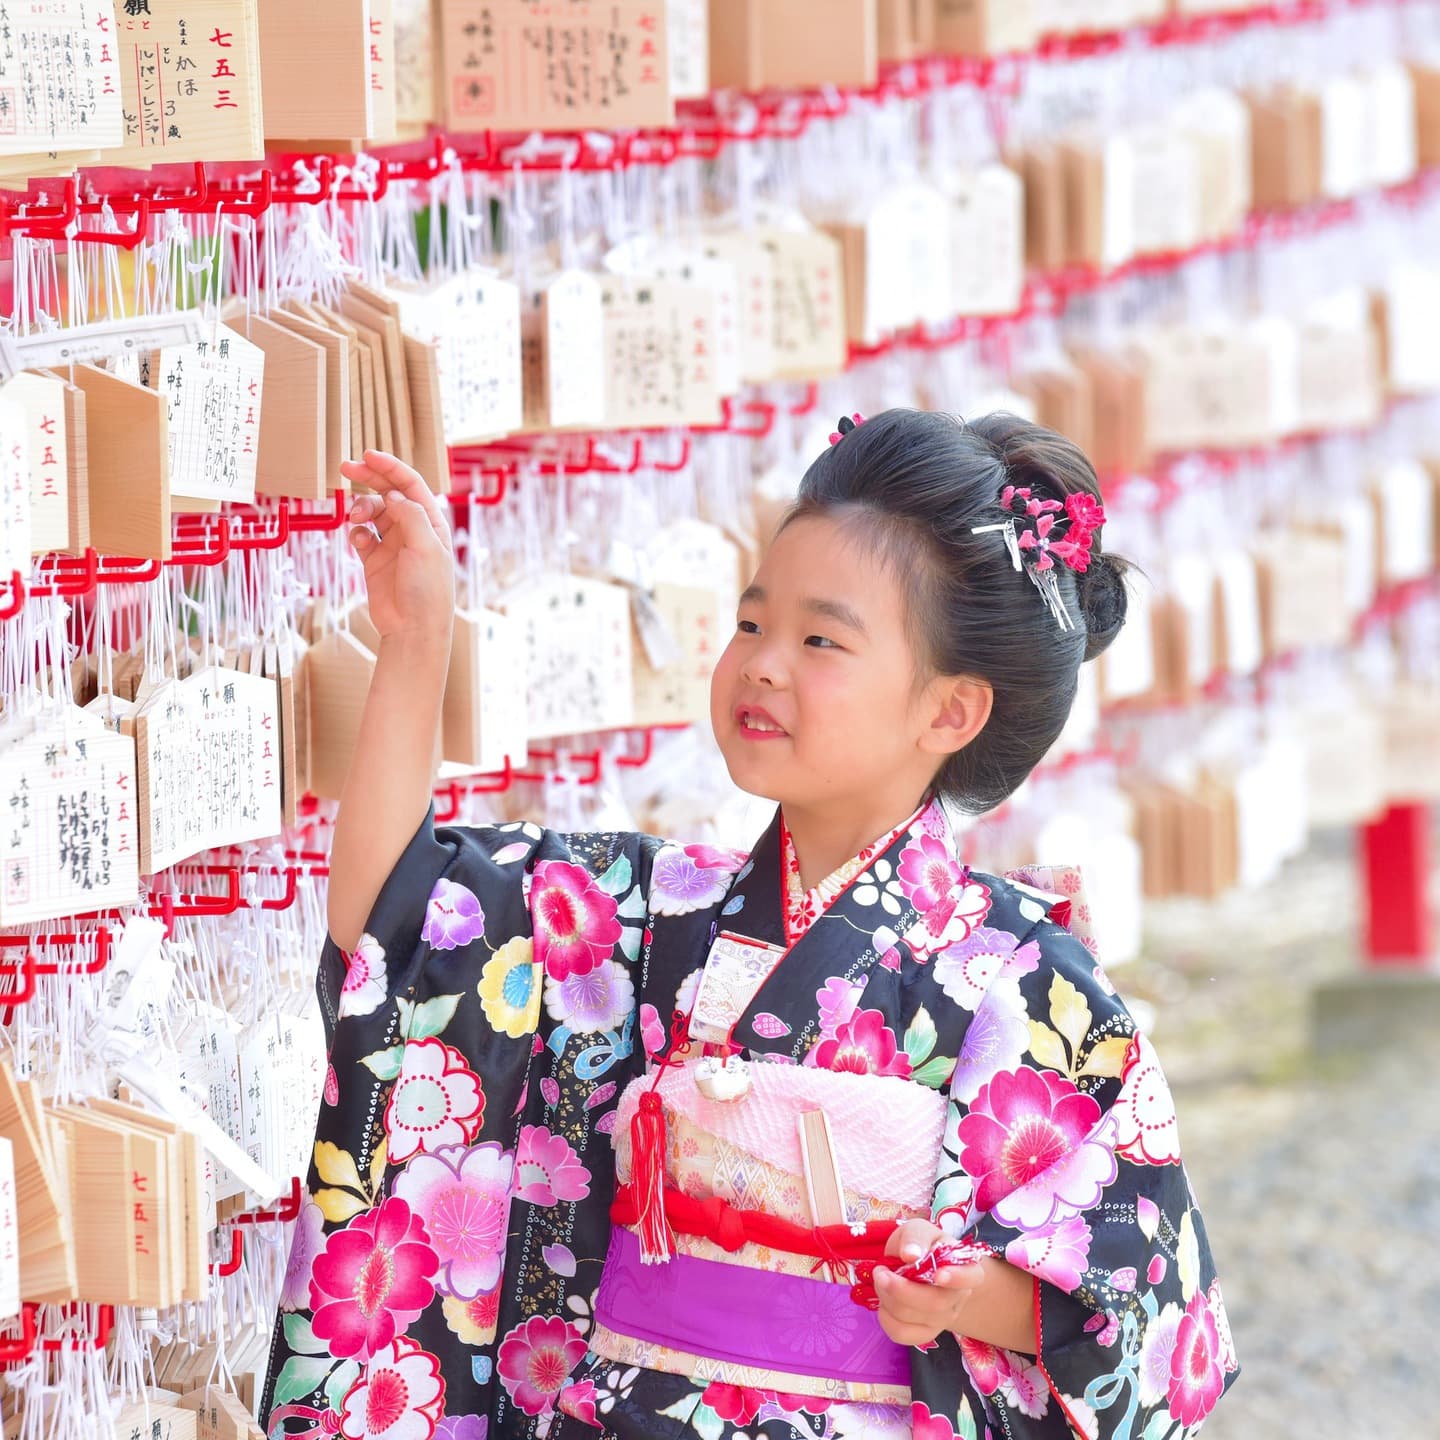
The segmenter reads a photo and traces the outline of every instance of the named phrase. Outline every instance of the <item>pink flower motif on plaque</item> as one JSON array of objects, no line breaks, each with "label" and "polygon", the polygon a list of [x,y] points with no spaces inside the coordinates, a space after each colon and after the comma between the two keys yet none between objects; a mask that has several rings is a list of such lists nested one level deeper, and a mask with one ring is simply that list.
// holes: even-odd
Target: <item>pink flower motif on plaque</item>
[{"label": "pink flower motif on plaque", "polygon": [[617,903],[581,866],[561,861],[546,861],[536,865],[529,900],[534,926],[534,956],[554,980],[561,981],[587,972],[611,957],[623,929],[617,917]]}]

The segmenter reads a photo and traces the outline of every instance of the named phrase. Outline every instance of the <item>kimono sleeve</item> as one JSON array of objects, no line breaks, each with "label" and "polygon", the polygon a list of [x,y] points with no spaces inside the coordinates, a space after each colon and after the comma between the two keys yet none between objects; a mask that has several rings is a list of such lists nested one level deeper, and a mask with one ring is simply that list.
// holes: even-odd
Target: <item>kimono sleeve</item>
[{"label": "kimono sleeve", "polygon": [[989,985],[969,1025],[955,1074],[935,1199],[936,1222],[953,1233],[967,1232],[1034,1279],[1034,1356],[1006,1352],[966,1339],[959,1347],[968,1377],[1006,1435],[1029,1440],[1072,1434],[1091,1440],[1182,1440],[1205,1419],[1239,1372],[1206,1234],[1182,1163],[1174,1105],[1158,1059],[1089,951],[1075,936],[1046,919],[1023,936]]}]

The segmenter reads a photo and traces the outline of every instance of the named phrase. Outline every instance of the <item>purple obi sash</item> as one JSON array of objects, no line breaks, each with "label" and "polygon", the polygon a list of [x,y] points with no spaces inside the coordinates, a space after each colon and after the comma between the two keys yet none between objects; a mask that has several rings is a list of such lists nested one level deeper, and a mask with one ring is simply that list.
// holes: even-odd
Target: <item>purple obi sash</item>
[{"label": "purple obi sash", "polygon": [[642,1265],[637,1237],[630,1229],[614,1227],[595,1304],[595,1320],[614,1332],[690,1354],[758,1369],[861,1383],[910,1387],[909,1353],[884,1333],[875,1314],[853,1302],[845,1285],[680,1255],[663,1264]]}]

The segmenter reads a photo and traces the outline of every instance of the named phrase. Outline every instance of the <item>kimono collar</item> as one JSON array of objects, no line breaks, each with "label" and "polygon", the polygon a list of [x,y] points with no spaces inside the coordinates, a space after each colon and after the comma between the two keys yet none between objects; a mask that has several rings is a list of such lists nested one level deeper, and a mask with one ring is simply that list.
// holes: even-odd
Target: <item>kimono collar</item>
[{"label": "kimono collar", "polygon": [[948,942],[954,923],[968,930],[989,907],[989,887],[972,880],[956,856],[952,833],[940,805],[930,802],[847,880],[792,945],[786,935],[787,877],[783,822],[778,814],[757,843],[748,866],[739,873],[721,910],[719,925],[737,935],[785,950],[785,956],[760,988],[734,1028],[733,1042],[744,1048],[771,1052],[789,1050],[794,1059],[801,1060],[819,1031],[819,996],[830,991],[832,981],[862,983],[876,964],[898,970],[905,957],[925,958]]},{"label": "kimono collar", "polygon": [[785,878],[785,927],[786,943],[792,945],[802,937],[819,917],[858,876],[916,823],[933,802],[927,800],[899,825],[872,842],[810,890],[804,888],[798,859],[790,832],[782,811],[779,817],[782,856]]}]

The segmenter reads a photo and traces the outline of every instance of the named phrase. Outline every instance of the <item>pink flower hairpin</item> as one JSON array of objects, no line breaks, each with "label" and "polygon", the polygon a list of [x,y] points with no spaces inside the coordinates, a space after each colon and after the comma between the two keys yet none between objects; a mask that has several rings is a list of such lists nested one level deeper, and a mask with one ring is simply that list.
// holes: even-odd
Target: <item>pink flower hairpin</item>
[{"label": "pink flower hairpin", "polygon": [[837,444],[848,434],[864,422],[864,417],[858,413],[854,413],[853,415],[841,418],[837,425],[837,429],[829,435],[829,443],[833,446]]},{"label": "pink flower hairpin", "polygon": [[[1075,572],[1084,573],[1090,565],[1094,536],[1106,521],[1103,506],[1091,496],[1082,492],[1068,494],[1063,504],[1058,500],[1036,497],[1031,489],[1007,484],[997,501],[1008,514],[1006,522],[974,528],[973,533],[1001,532],[1015,570],[1026,571],[1063,629],[1076,628],[1060,593],[1054,570],[1056,556]],[[1057,525],[1065,526],[1059,534],[1054,533]]]}]

